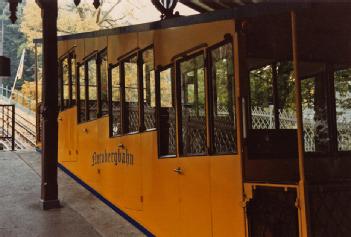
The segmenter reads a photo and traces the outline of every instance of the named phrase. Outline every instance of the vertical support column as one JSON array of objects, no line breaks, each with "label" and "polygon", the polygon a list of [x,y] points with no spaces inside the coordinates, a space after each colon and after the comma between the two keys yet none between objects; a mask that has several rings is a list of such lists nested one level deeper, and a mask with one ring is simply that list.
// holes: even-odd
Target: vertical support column
[{"label": "vertical support column", "polygon": [[297,37],[298,39],[297,32],[296,13],[291,10],[292,43],[294,72],[295,86],[296,115],[297,124],[298,146],[298,153],[299,175],[300,180],[299,183],[299,203],[298,203],[300,210],[300,237],[306,237],[310,236],[308,221],[308,201],[307,184],[305,178],[304,150],[303,128],[302,107],[301,84],[299,69],[298,48]]},{"label": "vertical support column", "polygon": [[[237,135],[237,145],[238,153],[240,157],[241,168],[240,170],[241,174],[242,190],[245,190],[245,161],[247,158],[247,144],[246,146],[247,133],[249,125],[249,108],[247,99],[249,95],[249,75],[247,55],[248,46],[247,41],[247,28],[248,24],[245,20],[241,21],[237,20],[239,21],[235,21],[235,32],[233,40],[234,64],[234,94],[236,99],[235,103],[236,103],[235,109],[236,113]],[[243,210],[241,214],[242,216],[243,223],[245,223],[245,236],[249,236],[247,209],[246,204],[251,199],[247,197],[248,193],[244,192],[242,194]]]},{"label": "vertical support column", "polygon": [[58,11],[57,0],[35,0],[41,9],[43,30],[43,70],[42,93],[42,108],[41,112],[43,117],[42,122],[43,135],[42,142],[42,165],[41,188],[41,198],[43,210],[46,210],[61,207],[58,198],[57,168],[58,158],[58,125],[57,121],[58,113],[58,76],[57,53],[57,17]]},{"label": "vertical support column", "polygon": [[35,108],[37,108],[38,104],[38,56],[37,43],[35,43]]}]

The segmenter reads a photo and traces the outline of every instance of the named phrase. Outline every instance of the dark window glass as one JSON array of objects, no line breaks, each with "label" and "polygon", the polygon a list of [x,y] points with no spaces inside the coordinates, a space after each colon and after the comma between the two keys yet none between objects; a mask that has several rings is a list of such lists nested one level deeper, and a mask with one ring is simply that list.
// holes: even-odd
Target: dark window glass
[{"label": "dark window glass", "polygon": [[100,74],[101,86],[101,115],[107,115],[108,113],[108,70],[107,53],[105,53],[101,55],[101,61],[100,70],[101,76]]},{"label": "dark window glass", "polygon": [[149,49],[145,51],[144,51],[142,57],[143,55],[143,81],[144,109],[144,113],[145,121],[144,119],[146,129],[154,129],[156,125],[155,122],[155,109],[156,105],[155,96],[155,79],[154,64],[154,60],[153,49]]},{"label": "dark window glass", "polygon": [[137,132],[139,129],[139,114],[138,103],[139,99],[138,88],[138,78],[137,69],[138,71],[137,62],[137,56],[134,56],[124,62],[125,78],[124,77],[125,89],[125,117],[127,120],[127,132],[130,133]]},{"label": "dark window glass", "polygon": [[[275,128],[274,106],[273,101],[272,78],[272,66],[269,65],[255,70],[250,71],[250,93],[251,119],[251,127],[254,129],[271,129]],[[268,117],[262,116],[259,115],[268,115]]]},{"label": "dark window glass", "polygon": [[328,152],[329,148],[329,136],[327,110],[326,89],[321,76],[315,76],[317,77],[306,78],[301,81],[302,107],[303,115],[304,143],[305,151],[310,152]]},{"label": "dark window glass", "polygon": [[250,71],[250,95],[251,129],[296,129],[297,123],[296,125],[295,104],[295,86],[292,71],[292,62],[279,62],[273,65],[269,65]]},{"label": "dark window glass", "polygon": [[[280,62],[276,64],[277,80],[277,95],[278,97],[277,106],[279,113],[279,129],[297,129],[296,117],[295,94],[295,83],[293,73],[293,66],[292,62]],[[293,120],[290,118],[294,118]]]},{"label": "dark window glass", "polygon": [[214,121],[213,130],[213,148],[215,153],[232,153],[236,151],[236,130],[234,97],[234,85],[233,63],[232,44],[227,44],[211,51],[212,69],[213,104],[213,123]]},{"label": "dark window glass", "polygon": [[351,151],[351,69],[345,69],[343,70],[339,70],[334,73],[335,100],[336,104],[336,111],[337,133],[338,151]]},{"label": "dark window glass", "polygon": [[247,147],[249,159],[266,159],[297,158],[297,131],[295,97],[295,85],[291,62],[278,62],[250,71],[250,100],[249,105],[250,109],[249,124],[249,128],[247,132]]},{"label": "dark window glass", "polygon": [[159,148],[160,156],[175,155],[176,153],[176,117],[174,100],[174,96],[172,72],[171,68],[168,68],[160,72],[159,77],[160,75],[160,100],[159,123],[159,127],[160,125],[159,132]]},{"label": "dark window glass", "polygon": [[204,55],[200,55],[180,63],[181,85],[181,124],[182,142],[181,146],[183,155],[190,155],[203,154],[207,152],[206,139],[206,122],[205,99],[205,88],[204,65]]},{"label": "dark window glass", "polygon": [[79,77],[79,96],[78,100],[79,106],[79,112],[78,110],[79,116],[79,122],[83,122],[86,121],[86,91],[85,73],[85,69],[84,64],[82,65],[80,65],[78,69]]},{"label": "dark window glass", "polygon": [[65,108],[69,107],[69,60],[67,56],[62,62],[62,72],[63,90],[63,107]]},{"label": "dark window glass", "polygon": [[92,120],[97,118],[97,85],[96,66],[96,58],[92,58],[87,62],[88,70],[88,99],[87,97],[88,103],[88,110],[89,120]]},{"label": "dark window glass", "polygon": [[71,62],[71,75],[72,75],[71,79],[72,83],[72,98],[71,105],[75,105],[76,103],[76,92],[77,94],[76,89],[76,67],[77,67],[75,55],[72,55]]},{"label": "dark window glass", "polygon": [[121,107],[120,86],[120,70],[119,66],[117,66],[111,69],[111,80],[112,78],[111,84],[112,94],[111,92],[112,112],[112,136],[115,136],[121,134],[122,127],[121,118]]},{"label": "dark window glass", "polygon": [[[62,91],[63,85],[62,87],[63,81],[63,71],[62,62],[60,62],[59,67],[59,72],[58,89],[58,104],[59,110],[60,110],[64,109],[62,107],[62,103],[63,89]],[[39,95],[41,94],[40,92]]]}]

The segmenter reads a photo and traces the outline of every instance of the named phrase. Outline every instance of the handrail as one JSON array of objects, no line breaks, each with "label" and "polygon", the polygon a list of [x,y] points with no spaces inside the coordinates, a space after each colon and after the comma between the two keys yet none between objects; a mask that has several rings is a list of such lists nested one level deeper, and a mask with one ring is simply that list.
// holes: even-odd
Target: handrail
[{"label": "handrail", "polygon": [[[34,115],[36,106],[35,105],[35,99],[33,99],[27,96],[23,95],[24,94],[17,91],[14,91],[12,95],[12,98],[10,98],[11,93],[11,89],[7,86],[7,87],[2,86],[4,85],[0,85],[0,98],[1,98],[8,101],[8,102],[15,103],[17,108],[18,108],[28,113],[32,113],[34,117]],[[18,99],[13,99],[13,97],[16,98]]]}]

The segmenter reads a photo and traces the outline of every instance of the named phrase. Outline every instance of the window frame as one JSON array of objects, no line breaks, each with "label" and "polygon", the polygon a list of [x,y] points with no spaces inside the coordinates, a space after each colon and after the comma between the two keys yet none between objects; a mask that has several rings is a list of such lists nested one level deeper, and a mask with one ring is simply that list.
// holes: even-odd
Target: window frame
[{"label": "window frame", "polygon": [[[209,148],[208,146],[209,152],[208,150],[209,155],[238,155],[238,141],[237,130],[238,132],[237,116],[238,116],[236,108],[237,108],[236,92],[235,77],[235,66],[234,45],[232,36],[228,34],[229,35],[225,35],[224,40],[221,41],[206,48],[206,56],[207,60],[205,61],[206,65],[207,81],[207,88],[206,88],[208,95],[208,109],[207,113],[208,119],[208,138]],[[215,152],[214,143],[215,138],[214,129],[215,125],[214,124],[214,107],[213,103],[215,98],[213,93],[214,89],[213,80],[212,67],[214,67],[211,53],[215,50],[228,44],[232,45],[231,46],[231,51],[233,67],[232,86],[231,86],[233,101],[232,100],[234,117],[233,120],[234,121],[235,151],[233,152]]]},{"label": "window frame", "polygon": [[[73,99],[73,86],[75,86],[76,86],[76,83],[73,84],[72,66],[73,67],[77,67],[78,64],[76,60],[75,46],[74,46],[59,58],[58,63],[58,68],[59,76],[58,78],[59,90],[58,92],[60,96],[58,98],[59,111],[64,111],[71,108],[75,106],[75,101],[78,99]],[[67,59],[68,67],[68,102],[66,106],[64,102],[65,101],[64,94],[64,83],[63,76],[64,78],[63,69],[63,61]],[[72,60],[74,57],[76,64],[74,65],[72,64]]]},{"label": "window frame", "polygon": [[[122,96],[123,90],[121,82],[122,72],[120,63],[117,63],[113,64],[109,64],[108,69],[108,105],[109,109],[108,113],[109,119],[109,137],[113,138],[114,137],[120,137],[124,135],[123,130],[123,123],[124,125],[123,116],[123,107]],[[120,107],[120,113],[121,129],[121,133],[116,135],[113,135],[113,115],[112,96],[112,70],[117,67],[119,67],[119,76],[118,74],[119,80],[119,87]]]},{"label": "window frame", "polygon": [[[112,128],[112,92],[112,88],[109,88],[108,88],[109,93],[108,97],[109,109],[108,115],[110,116],[109,129],[109,137],[116,137],[136,134],[144,132],[155,131],[157,130],[157,121],[154,129],[146,129],[145,126],[144,117],[143,94],[143,60],[142,56],[145,51],[152,49],[154,57],[153,60],[155,73],[156,73],[155,62],[155,56],[154,45],[153,44],[141,49],[137,48],[132,50],[121,56],[117,58],[117,62],[114,64],[109,63],[108,72],[108,83],[109,87],[111,87],[112,83],[112,68],[119,66],[120,70],[120,92],[121,114],[121,118],[122,128],[121,134],[113,135]],[[125,103],[126,100],[125,95],[126,90],[125,85],[125,62],[129,60],[134,57],[138,58],[137,59],[137,86],[138,100],[137,104],[138,110],[138,131],[128,132],[128,120],[126,112]],[[155,116],[157,116],[157,106],[155,112]],[[155,98],[156,96],[156,87],[155,89]]]},{"label": "window frame", "polygon": [[102,63],[102,59],[105,55],[107,59],[107,84],[107,94],[108,92],[107,99],[107,103],[109,103],[108,96],[109,98],[109,91],[108,78],[109,74],[108,72],[109,68],[108,59],[108,52],[107,47],[106,47],[98,52],[97,51],[96,60],[96,65],[97,85],[97,119],[109,115],[109,112],[103,115],[102,112],[102,82],[101,77],[102,69],[101,71]]},{"label": "window frame", "polygon": [[[84,68],[84,78],[85,86],[84,84],[85,92],[85,120],[83,121],[81,121],[80,114],[80,110],[77,110],[79,121],[78,119],[78,124],[81,124],[96,120],[99,117],[93,118],[95,119],[90,119],[90,116],[89,111],[90,113],[89,104],[89,81],[88,74],[89,76],[88,70],[89,72],[88,65],[88,61],[96,59],[95,60],[96,70],[98,67],[97,62],[97,58],[98,52],[99,51],[95,50],[89,54],[85,57],[83,59],[81,63],[77,63],[79,66]],[[98,78],[96,79],[97,83],[96,87],[97,89],[98,82]],[[80,75],[79,78],[75,81],[79,81],[80,79]],[[80,86],[80,82],[78,82],[79,86]],[[76,68],[79,69],[79,67]],[[98,93],[98,88],[97,91]],[[98,97],[97,100],[98,102]],[[80,87],[79,88],[80,91]]]},{"label": "window frame", "polygon": [[[336,88],[335,86],[336,82],[335,73],[339,71],[346,70],[351,70],[351,65],[343,65],[341,66],[334,66],[332,69],[332,80],[328,83],[330,83],[328,87],[328,92],[330,96],[329,103],[331,104],[330,108],[332,117],[330,122],[331,124],[332,133],[329,137],[331,140],[331,152],[341,157],[348,156],[351,154],[351,150],[339,150],[338,131],[337,116],[337,112],[336,107],[337,109]],[[349,81],[351,82],[351,76]]]},{"label": "window frame", "polygon": [[[126,135],[130,135],[139,133],[141,132],[140,125],[140,77],[139,66],[140,62],[139,57],[139,50],[137,51],[132,52],[125,57],[121,58],[118,62],[120,65],[121,74],[120,79],[120,83],[122,90],[121,96],[122,110],[122,134]],[[138,100],[137,104],[138,112],[138,130],[136,131],[130,132],[128,126],[129,128],[129,118],[127,117],[126,108],[126,96],[125,75],[126,75],[125,68],[125,62],[135,57],[136,57],[137,61],[137,88]]]},{"label": "window frame", "polygon": [[140,66],[140,68],[138,74],[140,86],[140,93],[139,97],[141,98],[140,101],[140,128],[140,132],[154,131],[157,130],[157,117],[156,119],[157,113],[157,105],[156,101],[155,102],[155,124],[154,128],[148,129],[146,128],[145,121],[144,97],[144,72],[143,67],[144,61],[143,56],[144,52],[151,49],[153,53],[153,62],[154,68],[153,68],[155,76],[155,89],[154,87],[155,95],[155,100],[156,100],[156,78],[155,54],[154,45],[152,44],[140,50],[139,51],[138,60],[140,60],[140,64],[138,61],[138,66]]},{"label": "window frame", "polygon": [[[157,141],[158,159],[178,158],[178,134],[177,130],[178,124],[178,120],[177,122],[178,117],[177,112],[178,112],[177,103],[176,79],[175,72],[175,63],[171,63],[164,66],[157,66],[155,69],[155,84],[156,113],[156,121]],[[161,98],[160,77],[160,73],[169,69],[171,70],[171,80],[172,78],[171,85],[172,99],[172,104],[175,110],[175,119],[176,129],[175,134],[176,150],[175,154],[161,155],[161,149],[160,147],[161,143],[160,141],[161,137],[160,120]]]},{"label": "window frame", "polygon": [[[208,93],[208,86],[207,51],[207,47],[202,49],[201,49],[186,55],[185,55],[179,59],[175,60],[175,90],[176,101],[175,99],[176,105],[176,119],[177,123],[176,132],[178,138],[177,141],[177,149],[180,157],[191,157],[206,156],[210,155],[209,148],[208,139],[209,135],[208,130]],[[202,55],[203,56],[204,64],[204,75],[205,105],[204,104],[205,111],[205,133],[206,137],[205,142],[206,146],[205,148],[205,152],[201,153],[190,154],[184,154],[183,148],[182,129],[182,98],[181,71],[181,63],[188,61]],[[195,104],[195,97],[194,102]]]}]

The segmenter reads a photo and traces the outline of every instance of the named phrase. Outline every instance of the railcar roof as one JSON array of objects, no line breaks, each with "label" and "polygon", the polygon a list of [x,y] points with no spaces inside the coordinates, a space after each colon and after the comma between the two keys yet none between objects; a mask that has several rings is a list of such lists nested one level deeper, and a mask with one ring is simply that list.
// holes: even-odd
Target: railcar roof
[{"label": "railcar roof", "polygon": [[[61,41],[74,39],[91,38],[110,35],[114,35],[137,32],[141,32],[183,26],[210,22],[231,19],[240,19],[286,12],[293,9],[305,8],[308,4],[302,3],[271,4],[265,3],[253,4],[243,5],[239,7],[217,10],[189,16],[184,16],[158,21],[147,23],[102,30],[74,34],[68,35],[58,36],[58,40]],[[34,43],[41,43],[43,39],[34,39]]]}]

